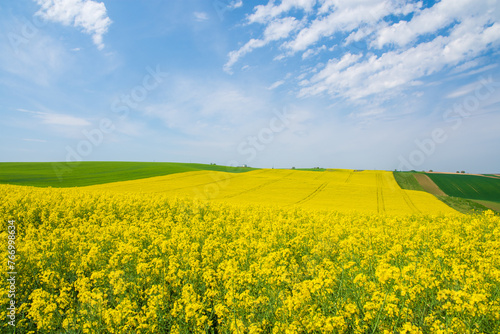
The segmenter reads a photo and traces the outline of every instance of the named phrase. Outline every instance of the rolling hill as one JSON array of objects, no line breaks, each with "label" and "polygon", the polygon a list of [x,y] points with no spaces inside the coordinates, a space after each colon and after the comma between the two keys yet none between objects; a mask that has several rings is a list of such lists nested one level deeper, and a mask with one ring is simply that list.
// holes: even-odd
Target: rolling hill
[{"label": "rolling hill", "polygon": [[255,169],[244,167],[230,167],[224,166],[189,163],[140,162],[46,162],[12,163],[0,163],[0,184],[24,185],[42,187],[65,187],[84,186],[129,180],[139,179],[185,172],[207,170],[234,173],[247,172]]},{"label": "rolling hill", "polygon": [[500,202],[500,179],[476,175],[447,174],[443,173],[425,173],[441,190],[449,196],[465,198],[470,199],[496,202]]}]

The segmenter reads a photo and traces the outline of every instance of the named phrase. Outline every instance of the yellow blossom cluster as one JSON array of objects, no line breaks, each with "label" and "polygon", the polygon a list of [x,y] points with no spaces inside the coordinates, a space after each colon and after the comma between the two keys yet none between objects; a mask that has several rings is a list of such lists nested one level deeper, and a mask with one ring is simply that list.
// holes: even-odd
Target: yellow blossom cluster
[{"label": "yellow blossom cluster", "polygon": [[[345,213],[294,207],[246,206],[171,197],[163,194],[129,193],[42,188],[0,185],[0,218],[15,220],[17,253],[16,333],[351,333],[500,333],[500,217],[490,211],[480,215],[443,214],[437,215],[416,214],[393,216],[382,214]],[[5,319],[8,302],[6,283],[0,285],[0,316]],[[5,320],[0,325],[2,333],[10,330]],[[7,246],[0,249],[4,260],[7,256]],[[6,227],[0,234],[7,245]]]},{"label": "yellow blossom cluster", "polygon": [[359,212],[369,214],[375,213],[397,215],[401,214],[424,213],[434,214],[457,213],[428,192],[401,189],[395,180],[392,172],[381,171],[328,170],[323,172],[271,169],[263,169],[244,173],[233,173],[209,171],[188,172],[155,177],[96,185],[82,188],[87,191],[131,192],[153,194],[159,193],[171,196],[194,197],[201,201],[213,201],[221,203],[267,205],[286,207],[299,207],[317,210],[332,210],[346,212]]}]

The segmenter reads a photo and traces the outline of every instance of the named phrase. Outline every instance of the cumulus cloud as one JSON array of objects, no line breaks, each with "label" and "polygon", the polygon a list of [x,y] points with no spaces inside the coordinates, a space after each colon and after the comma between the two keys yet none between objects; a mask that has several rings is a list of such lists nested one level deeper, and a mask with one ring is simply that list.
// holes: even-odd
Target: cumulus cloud
[{"label": "cumulus cloud", "polygon": [[[248,24],[258,23],[266,26],[265,33],[276,26],[277,22],[289,22],[293,21],[297,24],[279,39],[289,38],[281,45],[287,52],[276,57],[275,59],[281,59],[303,50],[306,58],[312,54],[307,49],[323,38],[328,38],[339,32],[350,32],[359,28],[358,39],[372,33],[376,30],[376,26],[386,15],[405,15],[420,7],[420,3],[407,4],[401,0],[386,0],[379,2],[368,0],[359,0],[355,1],[347,0],[283,0],[278,4],[271,0],[267,5],[259,5],[255,7],[253,13],[247,17]],[[248,42],[240,49],[229,53],[229,60],[224,67],[226,71],[243,56],[258,47],[262,47],[270,42],[278,39],[267,39],[253,39]],[[285,16],[293,11],[302,11],[306,17],[300,20],[293,16]],[[354,34],[349,40],[357,40]],[[297,32],[294,36],[292,32]]]},{"label": "cumulus cloud", "polygon": [[37,14],[41,16],[48,21],[57,22],[67,26],[73,26],[80,29],[85,33],[91,35],[94,43],[100,49],[104,49],[103,35],[107,33],[109,27],[112,22],[108,15],[104,3],[90,0],[35,0],[41,7]]},{"label": "cumulus cloud", "polygon": [[[226,72],[245,55],[272,42],[280,42],[278,54],[273,59],[280,60],[301,53],[304,65],[312,70],[299,81],[299,96],[309,96],[323,93],[352,100],[360,99],[375,94],[389,93],[396,90],[421,84],[421,78],[446,69],[474,66],[474,60],[488,51],[500,47],[500,0],[490,0],[478,2],[474,0],[443,0],[426,7],[422,1],[390,0],[373,1],[369,0],[271,0],[265,5],[257,5],[247,19],[247,23],[265,26],[263,37],[251,39],[239,49],[229,53],[229,59],[224,68]],[[328,57],[325,65],[311,64],[313,57],[321,52],[321,57]]]},{"label": "cumulus cloud", "polygon": [[243,4],[242,0],[235,0],[231,2],[228,6],[230,9],[234,9],[239,8],[243,6]]},{"label": "cumulus cloud", "polygon": [[367,31],[373,31],[376,25],[385,17],[389,15],[405,15],[414,11],[420,4],[408,4],[404,5],[400,3],[391,1],[383,1],[379,2],[369,1],[335,1],[335,5],[327,6],[329,13],[325,16],[320,15],[310,22],[310,24],[300,31],[295,38],[284,45],[287,48],[293,53],[305,50],[323,38],[332,36],[339,32],[351,32],[355,31],[362,35],[364,29],[371,26],[373,28]]},{"label": "cumulus cloud", "polygon": [[300,21],[292,17],[288,17],[286,18],[273,20],[266,28],[263,35],[263,39],[252,39],[249,41],[242,47],[238,50],[230,52],[229,55],[229,59],[224,66],[224,70],[230,74],[232,70],[232,67],[241,57],[255,49],[260,48],[264,46],[273,41],[279,40],[288,37],[291,32],[299,27]]},{"label": "cumulus cloud", "polygon": [[462,21],[474,17],[474,25],[479,26],[488,23],[492,17],[488,10],[489,6],[488,1],[484,1],[480,2],[472,0],[443,0],[433,6],[416,13],[410,21],[401,21],[392,25],[387,26],[377,32],[377,36],[372,43],[376,48],[381,48],[388,44],[395,44],[399,46],[404,46],[416,40],[419,36],[435,32],[452,24],[457,21]]},{"label": "cumulus cloud", "polygon": [[486,49],[490,44],[500,45],[500,24],[496,24],[482,31],[469,32],[468,23],[463,23],[468,28],[460,26],[448,37],[439,36],[433,40],[402,51],[393,51],[387,52],[378,57],[374,55],[363,61],[358,61],[361,56],[355,56],[350,54],[344,55],[341,60],[331,60],[327,66],[308,81],[306,86],[300,90],[300,96],[315,95],[326,92],[333,96],[342,96],[352,99],[359,99],[373,94],[380,93],[410,84],[420,77],[435,73],[447,66],[453,66],[465,60],[478,55]]},{"label": "cumulus cloud", "polygon": [[311,11],[316,1],[314,0],[283,0],[279,5],[275,5],[274,1],[270,1],[267,5],[259,5],[255,7],[254,11],[248,18],[249,23],[265,23],[270,21],[277,17],[283,13],[290,11],[292,9],[299,9],[303,10],[307,12]]},{"label": "cumulus cloud", "polygon": [[309,49],[302,54],[302,59],[305,59],[314,56],[327,49],[325,45],[321,45],[323,46],[314,49],[314,48]]}]

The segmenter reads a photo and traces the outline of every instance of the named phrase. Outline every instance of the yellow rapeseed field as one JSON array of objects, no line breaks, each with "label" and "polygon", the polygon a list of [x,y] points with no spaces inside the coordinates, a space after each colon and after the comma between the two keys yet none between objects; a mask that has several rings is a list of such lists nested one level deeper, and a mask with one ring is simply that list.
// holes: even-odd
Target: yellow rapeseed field
[{"label": "yellow rapeseed field", "polygon": [[[207,177],[200,172],[190,185],[181,181],[185,174],[172,175],[166,183],[160,178],[155,194],[153,178],[144,183],[144,192],[112,191],[112,183],[107,190],[57,189],[0,185],[0,218],[14,220],[17,232],[16,333],[409,333],[500,333],[500,217],[489,211],[481,215],[465,215],[454,213],[431,215],[422,213],[428,199],[407,191],[402,201],[396,197],[401,191],[384,172],[339,172],[310,174],[318,191],[313,192],[289,171],[279,171],[281,176],[273,179],[267,171],[256,171],[254,183],[234,174],[211,200],[178,198],[184,185],[189,196],[190,186],[202,187]],[[359,198],[358,208],[366,205],[366,213],[334,211],[349,201],[335,191]],[[0,286],[0,316],[6,320],[7,283]],[[237,201],[247,196],[255,203],[277,200],[281,208],[264,205],[243,205]],[[365,193],[343,188],[342,183],[370,184]],[[407,203],[409,214],[390,215],[396,205],[392,201]],[[10,332],[9,324],[5,321],[0,324],[2,332]],[[167,190],[166,184],[179,186],[173,194]],[[1,231],[2,240],[7,240],[7,228]],[[7,247],[2,247],[2,258],[7,259]],[[257,194],[258,188],[270,191]]]},{"label": "yellow rapeseed field", "polygon": [[194,197],[200,200],[239,204],[253,204],[292,207],[296,206],[305,208],[349,212],[396,214],[427,213],[431,214],[452,213],[456,212],[429,193],[401,189],[390,171],[369,171],[335,170],[322,172],[265,169],[244,173],[231,173],[208,171],[190,172],[130,181],[125,181],[81,188],[87,190],[124,192],[161,193],[172,196]]}]

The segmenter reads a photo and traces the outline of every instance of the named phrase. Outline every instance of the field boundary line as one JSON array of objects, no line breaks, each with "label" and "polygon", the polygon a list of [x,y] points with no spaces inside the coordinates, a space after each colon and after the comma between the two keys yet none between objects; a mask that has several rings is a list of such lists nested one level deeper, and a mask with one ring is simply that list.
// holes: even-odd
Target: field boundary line
[{"label": "field boundary line", "polygon": [[401,189],[400,189],[402,196],[404,200],[411,210],[412,209],[414,212],[421,213],[421,210],[416,207],[416,206],[410,197],[406,192],[405,190]]},{"label": "field boundary line", "polygon": [[379,172],[378,174],[377,172],[376,176],[377,204],[377,209],[378,213],[385,213],[386,209],[385,207],[385,203],[383,195],[383,181],[382,177]]},{"label": "field boundary line", "polygon": [[500,174],[499,176],[495,175],[491,175],[479,174],[470,174],[473,175],[483,177],[495,179],[499,179],[500,178]]},{"label": "field boundary line", "polygon": [[[190,188],[203,186],[211,184],[223,182],[234,179],[235,178],[243,176],[244,173],[239,173],[221,172],[224,173],[228,173],[225,175],[229,174],[228,177],[223,180],[215,180],[205,183],[198,184],[194,185],[185,186],[178,188],[170,188],[167,190],[178,190]],[[255,173],[259,172],[259,174],[263,173],[265,171],[263,170],[259,170]],[[220,171],[214,171],[217,173]],[[188,177],[190,176],[185,176]]]},{"label": "field boundary line", "polygon": [[252,191],[260,189],[274,183],[278,182],[291,175],[294,172],[290,172],[282,177],[277,179],[266,182],[258,186],[251,188],[245,190],[241,192],[235,194],[223,196],[224,197],[220,197],[220,199],[223,199],[235,197]]},{"label": "field boundary line", "polygon": [[348,183],[353,175],[354,173],[355,172],[350,172],[344,183]]},{"label": "field boundary line", "polygon": [[168,188],[169,191],[185,189],[190,188],[198,187],[211,184],[215,184],[229,180],[233,179],[237,177],[241,176],[241,174],[237,174],[233,176],[227,176],[229,177],[223,180],[214,180],[209,182],[198,184],[180,187],[178,188]]},{"label": "field boundary line", "polygon": [[324,190],[329,183],[330,182],[325,182],[319,186],[312,192],[308,195],[302,199],[291,205],[298,205],[310,200],[314,197],[319,193]]},{"label": "field boundary line", "polygon": [[414,176],[417,181],[425,191],[431,194],[436,195],[443,196],[447,196],[447,195],[428,175],[424,174],[414,174]]}]

